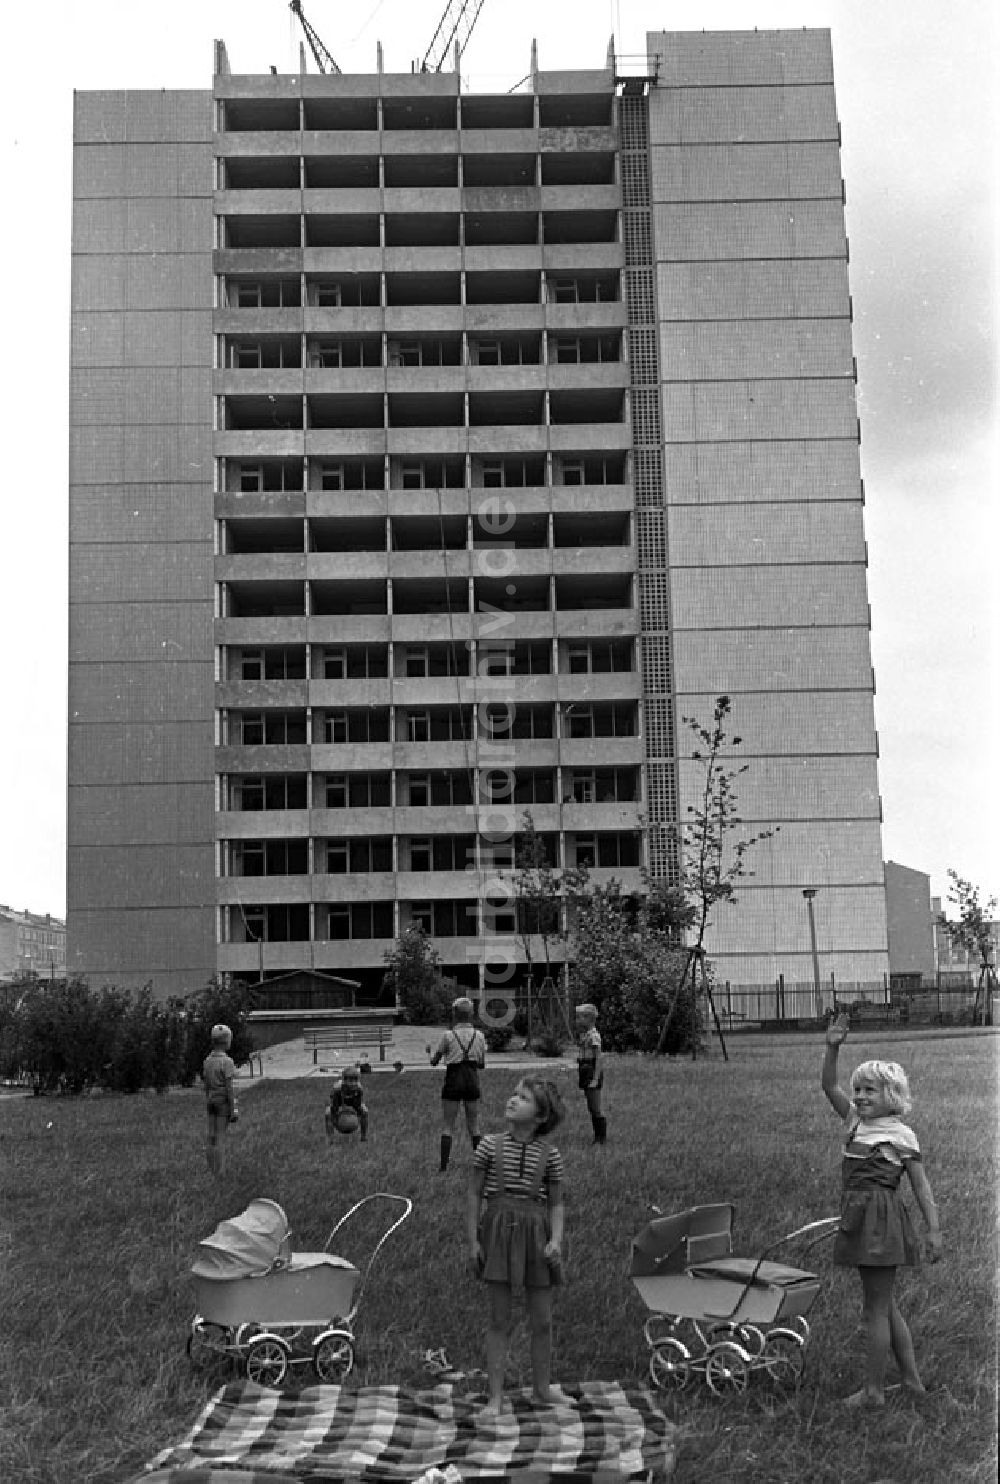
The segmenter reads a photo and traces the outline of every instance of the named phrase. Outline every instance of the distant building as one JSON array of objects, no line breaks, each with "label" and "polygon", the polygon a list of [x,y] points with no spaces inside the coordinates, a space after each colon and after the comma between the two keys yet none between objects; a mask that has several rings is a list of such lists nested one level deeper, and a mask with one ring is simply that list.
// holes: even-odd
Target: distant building
[{"label": "distant building", "polygon": [[[978,953],[971,953],[954,943],[940,921],[941,915],[948,917],[940,898],[935,896],[931,903],[935,950],[935,967],[941,974],[966,972],[977,978],[981,967],[981,960]],[[1000,960],[1000,920],[992,920],[989,925],[992,944],[992,962],[995,967]]]},{"label": "distant building", "polygon": [[885,880],[890,976],[895,979],[902,976],[933,977],[936,968],[934,918],[930,890],[930,874],[891,861],[885,861]]},{"label": "distant building", "polygon": [[27,911],[19,912],[0,904],[0,979],[7,980],[17,979],[32,974],[47,978],[63,978],[66,971],[66,923],[48,914],[40,915]]}]

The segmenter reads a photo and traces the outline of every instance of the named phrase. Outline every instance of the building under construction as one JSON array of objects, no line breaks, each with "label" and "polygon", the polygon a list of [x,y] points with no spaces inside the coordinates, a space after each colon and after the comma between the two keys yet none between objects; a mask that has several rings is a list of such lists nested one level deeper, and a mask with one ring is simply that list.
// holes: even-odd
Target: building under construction
[{"label": "building under construction", "polygon": [[218,42],[212,90],[76,94],[72,324],[68,968],[91,979],[181,993],[218,972],[288,984],[356,980],[361,1002],[378,1000],[385,951],[411,921],[426,928],[448,973],[468,988],[518,980],[525,958],[511,882],[525,810],[558,868],[588,863],[597,882],[617,877],[629,891],[677,870],[672,837],[702,778],[684,716],[710,721],[716,696],[732,697],[743,832],[781,828],[756,850],[737,905],[719,911],[709,945],[721,976],[739,984],[813,978],[804,888],[812,890],[822,977],[880,982],[888,964],[844,196],[828,32],[650,33],[643,61],[531,74],[509,94],[470,94],[455,71],[234,75]]}]

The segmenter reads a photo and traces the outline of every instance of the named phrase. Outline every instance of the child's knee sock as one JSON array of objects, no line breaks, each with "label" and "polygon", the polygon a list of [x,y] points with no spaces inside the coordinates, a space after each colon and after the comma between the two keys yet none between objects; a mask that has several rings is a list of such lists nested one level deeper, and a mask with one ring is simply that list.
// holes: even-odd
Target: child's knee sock
[{"label": "child's knee sock", "polygon": [[471,1143],[474,1152],[479,1144],[482,1136],[479,1134],[471,1134]]},{"label": "child's knee sock", "polygon": [[606,1143],[607,1121],[605,1117],[599,1114],[592,1114],[591,1116],[594,1133],[594,1142],[598,1144]]},{"label": "child's knee sock", "polygon": [[452,1138],[450,1134],[442,1134],[440,1140],[440,1171],[446,1171],[448,1164],[451,1150]]}]

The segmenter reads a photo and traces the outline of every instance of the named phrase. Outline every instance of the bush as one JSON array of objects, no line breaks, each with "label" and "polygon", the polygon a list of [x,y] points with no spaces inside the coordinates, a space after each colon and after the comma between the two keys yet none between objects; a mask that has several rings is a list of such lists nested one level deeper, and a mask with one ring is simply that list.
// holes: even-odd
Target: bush
[{"label": "bush", "polygon": [[411,924],[384,955],[386,970],[383,980],[383,991],[392,995],[401,1008],[404,1021],[410,1024],[435,1026],[451,1022],[451,1005],[456,997],[455,986],[443,979],[437,953],[418,924]]},{"label": "bush", "polygon": [[553,1029],[547,1028],[533,1038],[531,1050],[540,1057],[554,1058],[561,1056],[567,1045],[566,1038]]},{"label": "bush", "polygon": [[509,1047],[514,1034],[513,1025],[487,1026],[482,1028],[488,1051],[498,1053],[505,1052]]}]

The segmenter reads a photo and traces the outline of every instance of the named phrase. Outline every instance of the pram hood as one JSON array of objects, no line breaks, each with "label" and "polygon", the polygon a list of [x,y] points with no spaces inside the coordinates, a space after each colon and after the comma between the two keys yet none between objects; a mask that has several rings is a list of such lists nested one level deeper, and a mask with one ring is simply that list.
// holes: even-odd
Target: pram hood
[{"label": "pram hood", "polygon": [[222,1221],[211,1235],[199,1244],[197,1259],[190,1270],[195,1276],[213,1279],[227,1279],[262,1275],[288,1264],[290,1234],[287,1218],[279,1204],[266,1198],[257,1198],[238,1216]]}]

